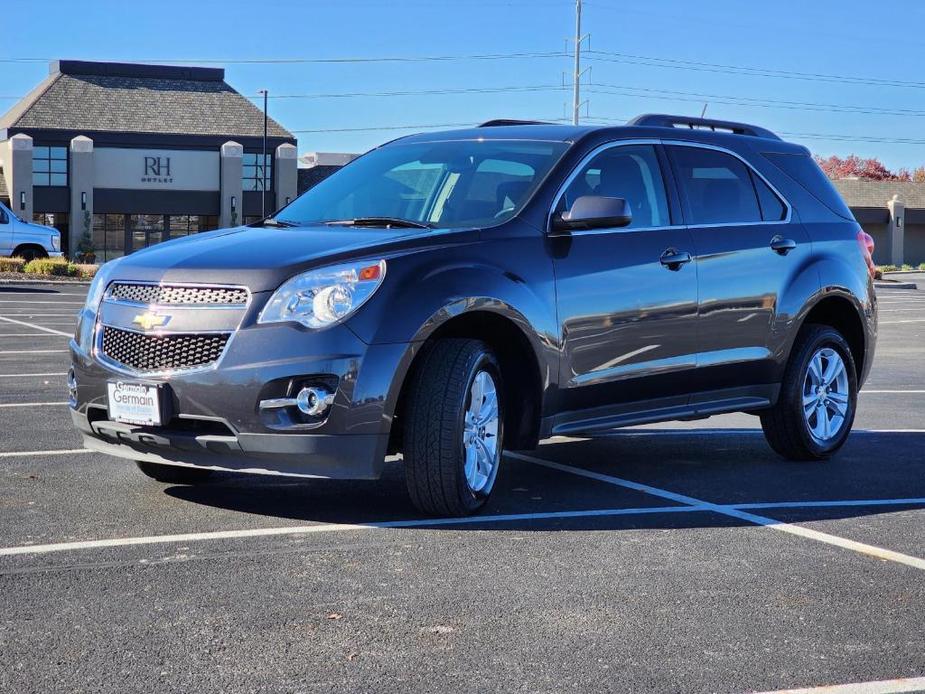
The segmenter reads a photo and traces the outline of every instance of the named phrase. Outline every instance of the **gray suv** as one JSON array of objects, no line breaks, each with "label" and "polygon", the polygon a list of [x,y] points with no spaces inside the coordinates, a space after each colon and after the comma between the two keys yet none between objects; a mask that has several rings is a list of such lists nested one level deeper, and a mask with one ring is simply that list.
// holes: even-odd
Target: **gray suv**
[{"label": "gray suv", "polygon": [[377,478],[389,453],[401,453],[411,501],[425,513],[453,516],[472,513],[486,502],[502,464],[502,450],[532,449],[551,435],[592,436],[624,426],[742,411],[757,415],[772,449],[796,461],[827,459],[843,445],[853,424],[857,394],[875,354],[877,303],[872,284],[871,242],[805,149],[747,124],[649,114],[620,127],[584,127],[495,120],[474,129],[403,137],[363,155],[261,223],[171,241],[106,264],[93,282],[71,346],[70,411],[87,447],[135,461],[145,474],[167,483],[199,483],[218,470],[315,478]]}]

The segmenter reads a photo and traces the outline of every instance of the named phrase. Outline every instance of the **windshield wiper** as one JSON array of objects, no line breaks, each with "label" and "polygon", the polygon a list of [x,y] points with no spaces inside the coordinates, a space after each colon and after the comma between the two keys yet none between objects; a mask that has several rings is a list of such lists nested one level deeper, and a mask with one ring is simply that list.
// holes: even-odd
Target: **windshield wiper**
[{"label": "windshield wiper", "polygon": [[268,218],[257,223],[257,226],[270,227],[274,227],[289,228],[299,226],[295,223],[275,218]]},{"label": "windshield wiper", "polygon": [[399,218],[389,217],[369,216],[343,220],[331,220],[323,222],[329,225],[356,226],[368,226],[372,227],[377,226],[403,228],[411,228],[432,229],[433,225],[429,223]]}]

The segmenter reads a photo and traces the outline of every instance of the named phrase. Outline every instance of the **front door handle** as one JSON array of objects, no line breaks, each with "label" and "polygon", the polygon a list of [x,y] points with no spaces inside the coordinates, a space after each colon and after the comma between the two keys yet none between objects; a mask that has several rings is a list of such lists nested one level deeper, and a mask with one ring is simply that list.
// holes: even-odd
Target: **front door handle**
[{"label": "front door handle", "polygon": [[691,253],[684,251],[680,251],[674,248],[669,248],[660,255],[660,263],[664,266],[673,271],[677,271],[685,264],[691,262],[692,258]]},{"label": "front door handle", "polygon": [[796,241],[788,239],[778,235],[778,236],[773,237],[770,243],[770,248],[774,251],[781,255],[786,255],[797,247]]}]

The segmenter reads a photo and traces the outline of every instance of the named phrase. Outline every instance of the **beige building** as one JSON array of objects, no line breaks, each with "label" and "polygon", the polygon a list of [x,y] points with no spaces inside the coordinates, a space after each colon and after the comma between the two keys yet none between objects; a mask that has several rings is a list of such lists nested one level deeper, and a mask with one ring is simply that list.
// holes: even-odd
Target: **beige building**
[{"label": "beige building", "polygon": [[62,232],[62,249],[73,258],[84,233],[91,235],[98,263],[179,236],[254,221],[288,203],[297,193],[297,150],[294,135],[269,118],[264,161],[264,112],[224,81],[224,69],[74,61],[53,61],[49,76],[0,119],[0,198],[20,216],[54,226]]},{"label": "beige building", "polygon": [[865,180],[861,179],[844,179],[832,181],[860,224],[875,240],[874,260],[878,264],[893,264],[898,266],[905,263],[915,265],[925,262],[925,183]]}]

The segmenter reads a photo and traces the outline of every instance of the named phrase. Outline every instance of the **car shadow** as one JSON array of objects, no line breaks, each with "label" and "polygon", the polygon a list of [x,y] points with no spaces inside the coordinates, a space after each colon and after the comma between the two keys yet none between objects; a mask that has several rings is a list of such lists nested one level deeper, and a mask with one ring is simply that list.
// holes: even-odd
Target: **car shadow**
[{"label": "car shadow", "polygon": [[[617,477],[716,504],[794,503],[790,508],[748,509],[752,513],[783,519],[798,509],[800,520],[827,520],[897,512],[911,508],[925,508],[925,500],[902,505],[826,506],[813,504],[854,500],[925,499],[925,435],[918,433],[854,434],[839,455],[824,463],[794,463],[778,458],[755,431],[729,430],[707,434],[674,430],[666,434],[619,434],[605,438],[546,442],[528,456],[572,467],[570,472],[507,456],[491,499],[476,518],[446,523],[439,527],[480,529],[571,530],[712,527],[749,524],[721,514],[705,511],[673,511],[681,503],[576,474],[580,470]],[[310,480],[220,473],[203,485],[166,487],[165,493],[174,498],[214,508],[283,519],[327,523],[368,524],[422,521],[420,527],[432,527],[435,521],[416,512],[406,491],[400,462],[390,462],[379,481]]]}]

